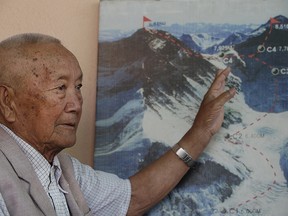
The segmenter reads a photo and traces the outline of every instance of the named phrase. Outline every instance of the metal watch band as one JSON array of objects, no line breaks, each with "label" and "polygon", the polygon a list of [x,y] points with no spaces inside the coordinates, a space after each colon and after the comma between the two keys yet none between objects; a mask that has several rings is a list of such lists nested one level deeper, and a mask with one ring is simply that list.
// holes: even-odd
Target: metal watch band
[{"label": "metal watch band", "polygon": [[185,163],[188,167],[192,167],[194,163],[195,162],[190,154],[177,143],[177,145],[176,143],[172,149],[173,152]]}]

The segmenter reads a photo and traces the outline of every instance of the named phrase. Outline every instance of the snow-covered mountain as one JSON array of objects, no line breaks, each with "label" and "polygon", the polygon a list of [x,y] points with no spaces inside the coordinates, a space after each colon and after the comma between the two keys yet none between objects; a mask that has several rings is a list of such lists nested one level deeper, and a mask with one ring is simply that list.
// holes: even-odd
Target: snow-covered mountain
[{"label": "snow-covered mountain", "polygon": [[206,49],[210,49],[216,45],[220,44],[225,41],[225,39],[212,36],[206,33],[205,34],[201,33],[199,34],[194,34],[190,35],[184,34],[180,37],[180,40],[184,42],[187,45],[193,50],[197,52],[204,53],[210,53],[206,51]]},{"label": "snow-covered mountain", "polygon": [[[271,28],[271,25],[282,23],[283,24],[287,24],[288,22],[288,18],[284,16],[280,15],[273,18],[270,18],[266,23],[261,25],[257,28],[253,30],[250,34],[252,37],[258,36],[262,34],[263,34],[264,31],[266,31]],[[277,23],[274,23],[275,22]]]},{"label": "snow-covered mountain", "polygon": [[242,34],[248,33],[255,29],[259,25],[251,24],[233,24],[225,23],[221,24],[209,23],[188,23],[184,25],[177,24],[173,24],[170,26],[162,26],[161,29],[162,30],[169,32],[178,38],[180,38],[183,33],[192,35],[199,34],[207,34],[215,38],[225,38],[232,34],[231,33],[235,32],[244,33]]},{"label": "snow-covered mountain", "polygon": [[287,31],[272,29],[268,26],[261,34],[230,34],[222,41],[232,46],[228,49],[212,55],[199,53],[200,49],[211,44],[212,36],[204,35],[193,39],[199,50],[193,50],[183,36],[192,36],[182,32],[182,41],[169,32],[161,30],[141,29],[130,36],[113,42],[100,42],[99,47],[97,97],[95,168],[115,173],[121,177],[126,178],[159,157],[181,138],[192,124],[200,104],[218,69],[230,66],[233,72],[229,77],[227,87],[235,86],[238,94],[225,108],[225,116],[223,126],[197,163],[174,190],[147,215],[226,215],[232,212],[251,212],[257,215],[272,215],[273,208],[278,210],[278,215],[285,216],[280,207],[285,207],[288,197],[287,178],[288,174],[287,165],[287,138],[286,120],[288,116],[287,99],[287,83],[288,75],[271,73],[273,68],[287,68],[287,52],[259,52],[259,45],[266,47],[283,46],[287,44]]}]

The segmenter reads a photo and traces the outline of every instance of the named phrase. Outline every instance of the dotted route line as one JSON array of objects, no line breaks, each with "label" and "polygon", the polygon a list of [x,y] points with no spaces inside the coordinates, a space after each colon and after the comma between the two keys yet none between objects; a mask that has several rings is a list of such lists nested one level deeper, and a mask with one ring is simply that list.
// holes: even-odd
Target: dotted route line
[{"label": "dotted route line", "polygon": [[[276,185],[276,182],[277,174],[274,168],[274,167],[268,157],[266,157],[262,151],[248,144],[245,144],[246,147],[252,149],[250,150],[254,151],[262,157],[264,161],[266,161],[268,165],[271,169],[273,173],[274,181],[273,180],[273,185]],[[265,190],[260,193],[259,193],[253,197],[250,198],[243,202],[238,204],[238,207],[240,207],[245,204],[250,203],[250,202],[258,199],[265,196],[266,194],[272,190],[272,185],[268,186],[266,190]]]},{"label": "dotted route line", "polygon": [[[270,159],[259,149],[258,149],[255,147],[246,143],[247,144],[243,144],[243,143],[238,141],[237,138],[232,138],[240,134],[253,126],[268,116],[268,114],[266,113],[260,117],[256,118],[255,122],[251,122],[251,123],[244,127],[240,130],[236,131],[236,133],[232,134],[231,138],[225,140],[233,144],[241,144],[245,147],[251,149],[249,150],[254,151],[259,155],[260,155],[264,162],[265,161],[266,161],[273,174],[273,178],[274,178],[273,182],[273,186],[276,185],[277,181],[276,182],[277,177],[277,173]],[[270,192],[271,192],[272,188],[271,184],[270,186],[269,184],[266,190],[265,190],[250,198],[245,201],[238,204],[237,206],[240,207],[251,202],[263,197]],[[275,94],[275,99],[273,105],[271,106],[270,111],[273,111],[276,104],[278,100],[278,96],[279,95]],[[278,89],[278,82],[279,81],[275,80],[275,89]],[[277,92],[276,90],[275,93]]]},{"label": "dotted route line", "polygon": [[159,36],[161,38],[166,40],[166,41],[170,42],[175,45],[181,50],[182,50],[186,53],[191,57],[194,56],[194,57],[203,59],[203,56],[199,53],[193,52],[188,48],[183,47],[183,45],[181,44],[172,37],[171,36],[164,33],[158,31],[154,29],[150,29],[144,28],[144,30],[152,34]]},{"label": "dotted route line", "polygon": [[[246,55],[248,58],[253,59],[257,62],[258,62],[264,65],[267,65],[268,68],[272,69],[273,68],[270,64],[269,66],[267,62],[263,61],[257,57],[257,54],[262,53],[258,50],[257,49],[256,53]],[[270,26],[269,30],[265,36],[263,43],[260,45],[264,46],[265,46],[265,45],[267,42],[271,34],[273,29],[273,25],[271,21],[270,22]],[[246,56],[244,55],[240,55],[239,54],[240,58],[244,58]]]},{"label": "dotted route line", "polygon": [[[225,139],[231,143],[236,144],[242,144],[242,146],[243,146],[250,149],[252,151],[253,151],[261,157],[268,165],[268,166],[271,170],[272,171],[274,180],[273,181],[273,185],[274,185],[278,182],[276,181],[277,175],[277,173],[270,159],[259,149],[249,144],[245,144],[237,142],[233,142],[231,139]],[[271,185],[267,187],[267,189],[262,192],[259,193],[253,197],[250,198],[245,201],[238,204],[238,207],[240,207],[244,205],[245,204],[249,203],[254,200],[258,199],[262,197],[270,191],[272,190],[272,186]],[[243,128],[242,132],[243,131],[245,130],[249,127],[254,125],[254,123],[252,123],[247,127]],[[241,131],[237,131],[235,134],[235,135],[241,133]],[[266,117],[268,115],[266,114],[262,117]],[[257,121],[259,121],[262,119],[258,118]]]},{"label": "dotted route line", "polygon": [[[201,54],[192,52],[190,49],[183,47],[184,46],[175,40],[175,39],[164,33],[162,33],[154,29],[148,29],[144,28],[146,31],[152,33],[150,34],[155,34],[169,42],[170,42],[175,45],[181,50],[185,51],[189,56],[194,56],[194,57],[203,59],[203,56]],[[253,151],[254,151],[263,158],[263,160],[267,162],[269,167],[271,168],[273,174],[274,180],[272,185],[275,185],[276,183],[277,174],[269,158],[260,150],[248,144],[244,144],[245,147],[249,148]],[[250,198],[238,204],[238,208],[242,206],[258,199],[265,196],[266,194],[272,190],[272,186],[270,185],[269,185],[266,190],[265,190]],[[255,123],[260,121],[264,118],[268,116],[268,114],[264,114],[264,115],[256,119],[256,121],[257,122],[252,122],[247,126],[243,127],[242,130],[240,130],[233,134],[232,137],[241,133],[242,132],[255,125]],[[265,65],[270,68],[272,68],[272,66],[267,63],[268,62],[263,61],[257,57],[256,57],[259,52],[258,50],[255,54],[251,54],[247,55],[249,58],[261,63],[261,64]],[[275,84],[275,99],[273,104],[270,109],[272,112],[278,100],[278,96],[276,93],[278,89],[278,82],[276,79]],[[270,29],[266,36],[265,37],[264,42],[261,44],[264,46],[272,32],[273,29],[272,25],[272,21],[270,24]],[[235,138],[236,142],[234,141],[230,138],[231,139],[227,139],[230,143],[235,144],[242,144],[241,142],[239,143]],[[244,55],[240,55],[241,58],[245,57]]]}]

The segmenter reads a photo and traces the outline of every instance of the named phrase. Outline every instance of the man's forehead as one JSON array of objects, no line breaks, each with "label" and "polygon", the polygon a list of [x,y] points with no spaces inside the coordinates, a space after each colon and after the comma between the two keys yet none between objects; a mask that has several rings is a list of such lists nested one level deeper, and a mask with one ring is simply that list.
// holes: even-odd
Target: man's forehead
[{"label": "man's forehead", "polygon": [[21,49],[15,49],[14,52],[16,52],[14,58],[15,63],[13,67],[13,71],[21,74],[27,78],[33,80],[37,82],[43,82],[47,83],[53,80],[66,79],[72,78],[74,80],[82,79],[82,72],[77,60],[75,56],[69,51],[60,44],[53,44],[27,44],[22,46]]},{"label": "man's forehead", "polygon": [[38,63],[35,61],[40,60],[44,61],[51,60],[56,60],[58,61],[65,58],[67,60],[77,61],[77,60],[73,54],[68,50],[60,44],[51,44],[53,43],[47,44],[49,43],[43,44],[34,44],[29,43],[25,44],[20,45],[22,46],[16,47],[12,47],[9,49],[1,50],[1,47],[0,50],[0,55],[2,63],[6,65],[6,66],[12,63],[16,65],[18,63],[22,64],[26,61],[25,65],[29,64],[30,62],[33,63]]},{"label": "man's forehead", "polygon": [[[3,69],[5,66],[5,74],[10,77],[8,80],[7,76],[5,80],[15,84],[16,86],[23,83],[25,79],[28,83],[30,79],[34,83],[43,83],[44,80],[48,81],[63,79],[82,80],[82,72],[78,62],[75,56],[68,50],[64,46],[59,43],[23,43],[18,46],[12,46],[4,48],[0,48],[0,65]],[[5,78],[3,74],[2,78]]]},{"label": "man's forehead", "polygon": [[[66,70],[65,68],[62,70],[56,70],[51,72],[48,72],[48,77],[49,75],[51,79],[57,81],[58,80],[69,80],[67,79],[80,80],[80,82],[83,78],[83,75],[81,70]],[[49,80],[51,80],[50,79],[46,79]]]},{"label": "man's forehead", "polygon": [[26,44],[23,48],[25,53],[26,50],[27,54],[28,54],[32,56],[35,55],[43,55],[47,57],[63,56],[73,56],[73,55],[70,51],[60,44],[48,43],[45,43],[41,44]]}]

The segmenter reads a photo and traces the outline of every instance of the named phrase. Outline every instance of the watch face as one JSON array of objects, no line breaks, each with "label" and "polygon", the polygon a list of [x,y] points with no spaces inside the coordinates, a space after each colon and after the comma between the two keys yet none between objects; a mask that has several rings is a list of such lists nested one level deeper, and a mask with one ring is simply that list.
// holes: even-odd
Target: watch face
[{"label": "watch face", "polygon": [[190,155],[182,148],[180,147],[176,152],[177,156],[182,160],[183,160],[183,161],[187,166],[191,167],[193,165],[194,161]]}]

